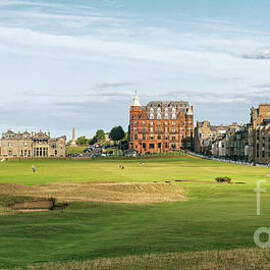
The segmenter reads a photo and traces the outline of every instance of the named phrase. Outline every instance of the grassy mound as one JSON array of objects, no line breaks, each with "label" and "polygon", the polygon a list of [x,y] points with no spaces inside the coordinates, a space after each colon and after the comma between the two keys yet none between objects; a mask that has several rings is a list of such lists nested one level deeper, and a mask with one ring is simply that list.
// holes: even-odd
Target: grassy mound
[{"label": "grassy mound", "polygon": [[82,183],[55,183],[31,186],[12,184],[0,183],[0,194],[12,194],[18,196],[23,196],[55,198],[60,201],[92,201],[107,202],[130,203],[139,204],[150,203],[165,202],[184,201],[185,199],[183,188],[179,186],[160,183],[156,184],[152,183],[114,183],[84,182]]},{"label": "grassy mound", "polygon": [[87,269],[96,270],[138,270],[142,269],[155,270],[180,270],[178,269],[187,270],[231,270],[236,269],[255,270],[253,269],[262,270],[266,270],[270,269],[270,260],[269,249],[235,249],[237,250],[221,251],[215,251],[193,252],[185,253],[181,254],[177,253],[157,254],[152,254],[137,256],[131,256],[114,258],[98,259],[92,261],[78,262],[74,262],[59,264],[46,264],[39,266],[28,268],[35,270],[40,270],[44,269],[49,270],[89,270]]}]

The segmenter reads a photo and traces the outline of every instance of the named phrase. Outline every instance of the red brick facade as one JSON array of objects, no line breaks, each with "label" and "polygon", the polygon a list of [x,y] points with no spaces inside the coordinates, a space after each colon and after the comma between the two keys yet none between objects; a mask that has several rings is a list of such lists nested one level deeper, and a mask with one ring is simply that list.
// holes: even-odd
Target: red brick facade
[{"label": "red brick facade", "polygon": [[191,149],[193,137],[193,106],[189,106],[189,102],[179,101],[171,101],[169,102],[151,102],[146,106],[131,106],[130,109],[129,143],[129,147],[141,153],[150,152],[165,152],[182,149]]}]

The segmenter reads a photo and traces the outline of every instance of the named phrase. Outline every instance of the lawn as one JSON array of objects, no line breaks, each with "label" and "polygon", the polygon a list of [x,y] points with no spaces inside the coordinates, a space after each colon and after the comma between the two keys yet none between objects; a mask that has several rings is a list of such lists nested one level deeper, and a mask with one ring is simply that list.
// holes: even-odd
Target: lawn
[{"label": "lawn", "polygon": [[[248,183],[254,184],[257,179],[268,179],[267,174],[270,173],[270,169],[259,167],[232,165],[214,161],[204,160],[183,156],[172,158],[162,158],[139,160],[83,160],[17,160],[0,163],[0,182],[5,183],[32,184],[42,184],[52,182],[59,182],[106,181],[129,182],[142,182],[170,180],[184,180],[188,179],[214,181],[215,177],[220,176],[231,176],[234,181],[244,181]],[[37,170],[36,174],[32,173],[31,167],[33,164]],[[119,162],[125,166],[124,170],[119,170]],[[144,165],[141,164],[143,161]]]},{"label": "lawn", "polygon": [[[83,261],[97,258],[175,252],[180,253],[210,250],[230,250],[236,248],[254,248],[253,233],[259,227],[269,227],[270,199],[267,192],[262,195],[262,216],[256,216],[256,197],[253,190],[256,186],[256,181],[263,179],[267,180],[268,168],[241,166],[184,157],[143,160],[144,165],[140,164],[142,160],[122,161],[126,170],[119,170],[119,161],[104,160],[82,161],[60,160],[32,161],[10,161],[0,164],[0,182],[32,185],[68,181],[72,182],[93,181],[146,182],[170,180],[182,180],[186,179],[213,182],[216,176],[231,176],[234,183],[240,181],[247,184],[217,184],[195,183],[185,182],[172,184],[181,186],[187,193],[188,201],[137,205],[132,204],[85,202],[74,202],[64,211],[56,211],[37,213],[22,213],[10,215],[0,216],[0,267],[5,268],[16,267],[51,262]],[[33,174],[31,169],[33,163],[37,169],[37,173]],[[267,182],[263,187],[270,191],[270,187]]]}]

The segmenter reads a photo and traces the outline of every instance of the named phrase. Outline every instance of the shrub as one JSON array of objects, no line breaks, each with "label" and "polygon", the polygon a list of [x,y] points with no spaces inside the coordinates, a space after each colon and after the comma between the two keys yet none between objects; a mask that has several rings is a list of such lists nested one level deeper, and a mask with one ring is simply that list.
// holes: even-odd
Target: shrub
[{"label": "shrub", "polygon": [[231,183],[231,178],[229,177],[219,177],[215,178],[216,182],[221,183],[226,183],[224,182],[228,183]]}]

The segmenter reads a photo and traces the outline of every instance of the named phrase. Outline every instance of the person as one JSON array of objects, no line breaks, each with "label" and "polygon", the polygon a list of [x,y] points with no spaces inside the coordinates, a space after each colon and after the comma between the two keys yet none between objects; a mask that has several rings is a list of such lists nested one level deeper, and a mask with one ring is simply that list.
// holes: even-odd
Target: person
[{"label": "person", "polygon": [[32,170],[35,174],[36,170],[34,166],[33,164],[32,166]]},{"label": "person", "polygon": [[122,164],[120,162],[119,167],[121,170],[122,168]]}]

